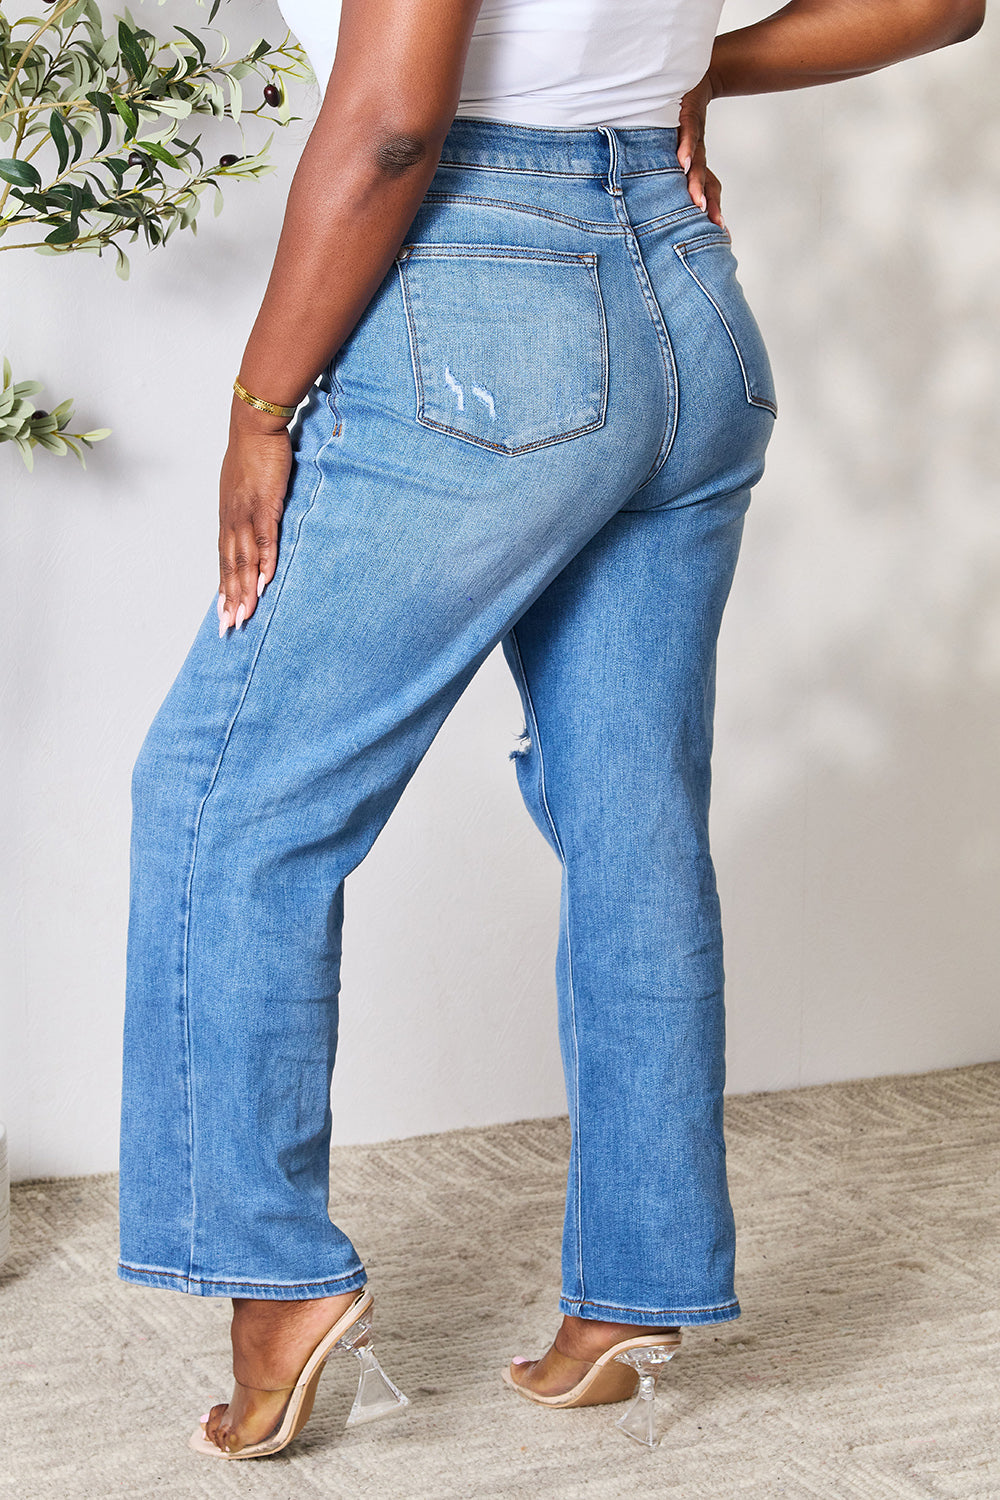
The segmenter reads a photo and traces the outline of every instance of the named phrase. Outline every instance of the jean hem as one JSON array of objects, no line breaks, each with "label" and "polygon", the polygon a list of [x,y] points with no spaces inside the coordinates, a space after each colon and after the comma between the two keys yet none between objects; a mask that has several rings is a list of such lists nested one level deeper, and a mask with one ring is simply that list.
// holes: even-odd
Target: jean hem
[{"label": "jean hem", "polygon": [[126,1282],[174,1290],[200,1296],[238,1297],[261,1300],[305,1300],[339,1295],[366,1285],[367,1276],[363,1267],[342,1276],[323,1281],[282,1283],[272,1282],[237,1281],[196,1277],[162,1268],[138,1267],[119,1261],[117,1265],[117,1277]]},{"label": "jean hem", "polygon": [[564,1296],[559,1299],[559,1312],[586,1319],[642,1325],[690,1326],[730,1321],[741,1316],[741,1309],[737,1298],[722,1304],[691,1308],[651,1308],[643,1309]]}]

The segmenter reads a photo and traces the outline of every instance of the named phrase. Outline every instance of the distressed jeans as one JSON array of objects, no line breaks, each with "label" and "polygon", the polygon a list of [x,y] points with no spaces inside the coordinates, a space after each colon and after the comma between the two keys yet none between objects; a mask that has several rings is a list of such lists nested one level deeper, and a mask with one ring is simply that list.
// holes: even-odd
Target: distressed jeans
[{"label": "distressed jeans", "polygon": [[716,644],[752,486],[760,475],[776,407],[767,353],[737,280],[729,236],[691,203],[670,128],[549,129],[461,118],[451,128],[431,187],[382,286],[297,413],[277,572],[249,623],[219,640],[214,595],[185,662],[151,726],[135,766],[121,1160],[121,1278],[206,1295],[291,1299],[339,1294],[364,1284],[365,1266],[336,1220],[337,1183],[329,1184],[330,1089],[336,1051],[343,882],[365,857],[450,709],[498,642],[522,696],[526,733],[514,766],[525,804],[563,867],[556,983],[571,1135],[562,1262],[562,1312],[628,1323],[710,1324],[739,1316],[723,1131],[724,1033],[722,932],[708,828]]}]

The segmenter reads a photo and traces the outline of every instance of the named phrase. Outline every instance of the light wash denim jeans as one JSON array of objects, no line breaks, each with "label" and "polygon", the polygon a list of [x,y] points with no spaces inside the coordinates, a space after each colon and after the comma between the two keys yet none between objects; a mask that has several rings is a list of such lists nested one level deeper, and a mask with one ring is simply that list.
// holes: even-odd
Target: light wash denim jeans
[{"label": "light wash denim jeans", "polygon": [[358,1252],[329,1216],[330,1085],[336,1049],[343,882],[365,857],[450,709],[495,644],[501,643],[523,699],[526,735],[514,764],[526,805],[564,867],[556,987],[572,1137],[562,1262],[562,1312],[629,1323],[711,1324],[738,1316],[723,1131],[724,1023],[721,920],[707,831],[717,637],[750,496],[773,425],[774,395],[766,349],[737,282],[729,237],[691,203],[670,128],[551,130],[461,118],[449,132],[439,169],[393,266],[352,336],[320,377],[292,424],[294,456],[276,575],[249,624],[219,641],[214,595],[188,657],[152,725],[135,767],[121,1174],[121,1277],[204,1295],[291,1299],[344,1293],[366,1281]]}]

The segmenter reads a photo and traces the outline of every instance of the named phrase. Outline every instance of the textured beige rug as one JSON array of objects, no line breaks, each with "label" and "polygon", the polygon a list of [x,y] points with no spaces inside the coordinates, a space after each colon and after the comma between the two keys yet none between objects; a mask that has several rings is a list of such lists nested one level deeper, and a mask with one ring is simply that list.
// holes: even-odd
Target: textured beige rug
[{"label": "textured beige rug", "polygon": [[285,1455],[236,1465],[197,1457],[184,1444],[200,1411],[227,1391],[227,1303],[122,1285],[115,1278],[115,1185],[111,1176],[33,1183],[14,1190],[14,1251],[0,1274],[0,1492],[20,1500],[119,1497],[375,1497],[379,1500],[548,1500],[660,1496],[689,1500],[784,1496],[839,1500],[1000,1498],[1000,1272],[997,1231],[1000,1064],[867,1081],[727,1101],[732,1182],[741,1242],[737,1281],[745,1316],[736,1323],[693,1331],[661,1382],[662,1445],[650,1453],[613,1430],[610,1407],[556,1413],[533,1407],[502,1386],[498,1370],[512,1352],[539,1353],[553,1333],[567,1130],[564,1120],[527,1122],[335,1151],[338,1215],[363,1252],[378,1299],[380,1344],[388,1369],[413,1401],[402,1416],[345,1432],[352,1380],[349,1361],[327,1367],[312,1423]]}]

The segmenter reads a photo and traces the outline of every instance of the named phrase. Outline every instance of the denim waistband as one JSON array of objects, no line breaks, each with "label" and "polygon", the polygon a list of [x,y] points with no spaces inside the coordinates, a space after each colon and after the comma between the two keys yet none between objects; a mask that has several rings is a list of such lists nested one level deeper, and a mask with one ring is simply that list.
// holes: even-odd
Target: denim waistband
[{"label": "denim waistband", "polygon": [[681,171],[676,155],[678,129],[664,126],[628,127],[602,125],[576,128],[544,127],[473,117],[456,117],[443,144],[441,165],[465,165],[558,176],[592,178],[625,177],[647,172]]}]

